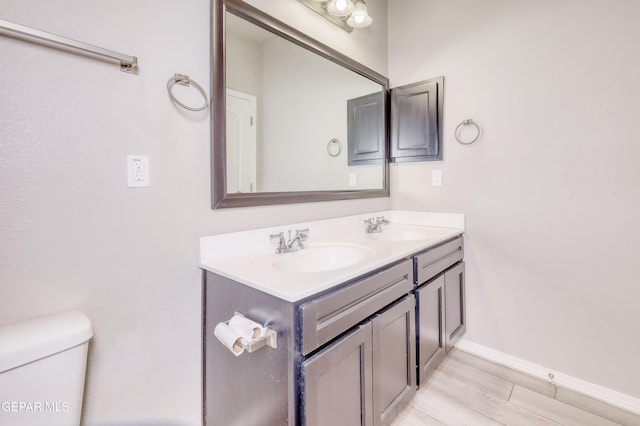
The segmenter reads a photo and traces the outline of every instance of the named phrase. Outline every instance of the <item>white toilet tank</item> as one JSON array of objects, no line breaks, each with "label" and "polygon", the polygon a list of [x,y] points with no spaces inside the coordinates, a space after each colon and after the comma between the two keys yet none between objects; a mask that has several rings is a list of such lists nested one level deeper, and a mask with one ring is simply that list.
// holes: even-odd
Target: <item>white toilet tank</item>
[{"label": "white toilet tank", "polygon": [[93,334],[91,323],[83,313],[78,311],[70,311],[0,326],[0,425],[22,426],[31,425],[63,426],[79,425],[80,421],[85,378],[88,343]]}]

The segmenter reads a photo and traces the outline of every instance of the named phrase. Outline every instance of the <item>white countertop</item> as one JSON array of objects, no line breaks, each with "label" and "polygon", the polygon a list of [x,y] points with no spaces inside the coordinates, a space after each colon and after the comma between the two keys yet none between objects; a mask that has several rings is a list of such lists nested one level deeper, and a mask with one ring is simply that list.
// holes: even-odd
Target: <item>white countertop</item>
[{"label": "white countertop", "polygon": [[[200,265],[203,269],[229,278],[287,301],[295,302],[367,273],[456,236],[464,233],[464,214],[390,210],[324,220],[201,237],[200,242]],[[346,267],[321,272],[301,272],[280,269],[277,264],[301,252],[275,254],[276,241],[270,239],[269,235],[283,232],[287,237],[287,230],[309,228],[309,237],[303,250],[330,245],[355,246],[367,254],[363,260]],[[366,234],[364,222],[366,218],[383,216],[392,223],[383,227],[382,233]]]}]

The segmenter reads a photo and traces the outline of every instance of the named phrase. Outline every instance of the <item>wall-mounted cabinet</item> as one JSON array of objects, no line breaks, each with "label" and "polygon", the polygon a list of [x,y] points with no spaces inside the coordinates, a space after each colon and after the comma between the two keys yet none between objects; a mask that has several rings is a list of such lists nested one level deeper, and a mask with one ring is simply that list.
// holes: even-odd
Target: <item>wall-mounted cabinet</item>
[{"label": "wall-mounted cabinet", "polygon": [[[389,118],[390,141],[389,158],[390,162],[434,161],[443,159],[442,145],[443,131],[444,76],[390,89],[390,109]],[[384,123],[380,119],[385,110],[383,93],[379,92],[356,98],[347,101],[348,124],[348,166],[380,163],[384,161],[386,140]]]},{"label": "wall-mounted cabinet", "polygon": [[348,130],[348,166],[355,166],[369,164],[380,164],[384,162],[385,156],[385,122],[380,118],[385,116],[385,97],[383,92],[378,92],[364,96],[348,100],[347,104],[348,120],[347,118]]},{"label": "wall-mounted cabinet", "polygon": [[444,92],[444,77],[435,78],[391,89],[391,141],[390,158],[391,162],[405,162],[442,160],[442,123]]}]

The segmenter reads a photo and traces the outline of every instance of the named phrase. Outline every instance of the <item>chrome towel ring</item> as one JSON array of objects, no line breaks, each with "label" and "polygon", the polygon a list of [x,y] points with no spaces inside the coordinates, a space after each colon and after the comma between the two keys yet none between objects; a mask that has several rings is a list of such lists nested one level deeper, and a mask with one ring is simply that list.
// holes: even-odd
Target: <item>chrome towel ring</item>
[{"label": "chrome towel ring", "polygon": [[[174,77],[170,78],[167,83],[167,89],[171,100],[178,105],[188,110],[193,111],[202,111],[208,107],[208,101],[207,96],[205,92],[201,86],[194,81],[190,79],[188,75],[175,74]],[[173,94],[172,89],[175,84],[179,84],[187,87],[191,85],[197,89],[204,98],[204,105],[200,107],[191,107],[180,102]]]},{"label": "chrome towel ring", "polygon": [[[456,128],[454,134],[456,139],[459,143],[467,145],[472,144],[477,141],[481,134],[481,130],[477,123],[474,122],[473,119],[466,119],[461,122]],[[465,141],[460,138],[460,131],[463,126],[475,126],[476,133],[475,137],[470,140]]]},{"label": "chrome towel ring", "polygon": [[340,141],[336,138],[333,138],[328,142],[327,146],[327,150],[328,154],[332,157],[336,157],[340,155],[342,149],[342,145]]}]

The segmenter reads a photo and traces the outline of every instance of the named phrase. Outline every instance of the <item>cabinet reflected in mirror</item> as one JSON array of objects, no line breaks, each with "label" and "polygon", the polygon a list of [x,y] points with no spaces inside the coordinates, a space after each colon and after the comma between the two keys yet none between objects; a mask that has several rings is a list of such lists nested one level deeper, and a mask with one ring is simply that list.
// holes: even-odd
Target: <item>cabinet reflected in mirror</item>
[{"label": "cabinet reflected in mirror", "polygon": [[[388,79],[313,40],[247,4],[237,0],[214,0],[214,39],[213,48],[214,70],[224,72],[222,78],[214,72],[212,84],[214,97],[212,154],[213,208],[388,196],[388,166],[386,162],[387,136],[386,106]],[[367,120],[351,120],[352,123],[365,121],[369,128],[356,133],[378,139],[359,146],[374,147],[380,152],[369,155],[372,161],[349,164],[349,149],[360,149],[350,146],[349,101],[373,94],[383,100],[376,116],[369,113]]]}]

